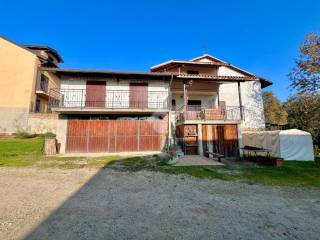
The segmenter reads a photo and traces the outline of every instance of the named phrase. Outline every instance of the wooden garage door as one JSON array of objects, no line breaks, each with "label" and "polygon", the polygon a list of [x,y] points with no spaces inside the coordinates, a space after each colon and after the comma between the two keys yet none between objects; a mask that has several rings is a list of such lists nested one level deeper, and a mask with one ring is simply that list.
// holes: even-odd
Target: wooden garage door
[{"label": "wooden garage door", "polygon": [[120,152],[143,151],[158,151],[162,150],[163,144],[165,137],[165,121],[161,120],[69,120],[68,123],[67,140],[66,151],[70,153],[73,152]]},{"label": "wooden garage door", "polygon": [[202,125],[202,134],[203,148],[204,152],[211,151],[215,153],[219,153],[224,155],[227,157],[234,157],[238,155],[238,136],[237,125],[231,124],[225,125]]}]

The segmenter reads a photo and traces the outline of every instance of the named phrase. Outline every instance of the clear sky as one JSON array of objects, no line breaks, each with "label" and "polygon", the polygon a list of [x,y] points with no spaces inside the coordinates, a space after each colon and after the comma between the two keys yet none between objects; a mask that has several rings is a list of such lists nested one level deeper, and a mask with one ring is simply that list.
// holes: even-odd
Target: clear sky
[{"label": "clear sky", "polygon": [[186,0],[182,1],[167,0],[157,1],[148,0],[142,1],[100,1],[96,0],[76,1],[66,0],[16,1],[12,0],[0,2],[0,34],[16,42],[26,44],[39,44],[48,45],[59,51],[65,62],[62,67],[140,71],[148,71],[151,66],[170,59],[188,60],[206,52],[271,81],[275,84],[267,89],[274,91],[281,100],[285,100],[290,93],[288,88],[289,82],[286,75],[294,65],[293,59],[297,56],[298,48],[306,33],[320,30],[320,0],[286,1],[277,0],[259,1],[220,1],[190,1]]}]

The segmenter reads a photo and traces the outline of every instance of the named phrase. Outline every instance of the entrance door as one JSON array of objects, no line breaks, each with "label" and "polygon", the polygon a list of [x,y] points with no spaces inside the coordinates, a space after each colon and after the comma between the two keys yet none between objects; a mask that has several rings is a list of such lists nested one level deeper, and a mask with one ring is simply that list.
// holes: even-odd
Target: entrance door
[{"label": "entrance door", "polygon": [[129,96],[130,102],[130,108],[148,108],[148,83],[130,83],[130,98]]},{"label": "entrance door", "polygon": [[86,95],[85,106],[88,107],[105,107],[106,97],[106,81],[87,81],[86,86]]},{"label": "entrance door", "polygon": [[222,125],[202,125],[202,132],[203,150],[204,152],[208,151],[221,154],[227,157],[234,157],[238,155],[238,132],[237,125],[229,124]]}]

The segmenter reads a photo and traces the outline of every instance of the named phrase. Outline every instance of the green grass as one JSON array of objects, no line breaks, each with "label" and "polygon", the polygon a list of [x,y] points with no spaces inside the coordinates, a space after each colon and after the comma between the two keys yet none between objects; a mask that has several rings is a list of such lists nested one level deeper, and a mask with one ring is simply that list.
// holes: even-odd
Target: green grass
[{"label": "green grass", "polygon": [[0,139],[0,166],[14,167],[18,167],[33,166],[47,168],[53,167],[58,168],[76,168],[91,167],[100,168],[104,167],[109,163],[118,159],[123,159],[118,156],[111,156],[91,158],[81,157],[47,157],[43,155],[43,151],[44,137],[40,136],[41,137],[14,139]]},{"label": "green grass", "polygon": [[270,185],[311,186],[320,188],[320,166],[318,165],[319,157],[317,158],[315,162],[293,161],[285,161],[283,166],[278,168],[270,166],[264,166],[253,164],[246,164],[242,162],[232,161],[226,162],[225,166],[174,166],[168,165],[164,159],[155,156],[151,158],[142,158],[138,157],[110,163],[109,167],[119,169],[125,171],[136,171],[145,170],[161,172],[172,174],[183,174],[201,178],[242,181],[253,183],[258,183]]},{"label": "green grass", "polygon": [[0,140],[0,166],[29,166],[42,157],[43,139],[44,138],[38,137],[37,138],[21,139],[14,139]]},{"label": "green grass", "polygon": [[86,157],[45,157],[42,153],[44,137],[34,137],[36,138],[18,139],[12,139],[0,140],[0,166],[15,167],[20,167],[33,166],[43,168],[68,168],[68,169],[88,167],[97,168],[106,168],[106,167],[120,171],[138,171],[145,170],[179,175],[181,174],[188,175],[200,178],[217,179],[232,181],[242,181],[272,185],[314,186],[320,189],[320,156],[315,157],[315,162],[291,161],[285,161],[283,166],[278,168],[267,166],[263,166],[235,161],[230,161],[226,162],[225,166],[174,166],[168,165],[168,159],[163,158],[156,155],[147,157],[124,157],[116,156],[96,157],[92,158]]},{"label": "green grass", "polygon": [[308,186],[312,186],[320,188],[320,170],[319,165],[314,162],[294,161],[285,161],[283,166],[279,168],[265,166],[259,167],[248,167],[243,169],[243,173],[241,176],[241,178],[254,182],[273,185],[293,185]]}]

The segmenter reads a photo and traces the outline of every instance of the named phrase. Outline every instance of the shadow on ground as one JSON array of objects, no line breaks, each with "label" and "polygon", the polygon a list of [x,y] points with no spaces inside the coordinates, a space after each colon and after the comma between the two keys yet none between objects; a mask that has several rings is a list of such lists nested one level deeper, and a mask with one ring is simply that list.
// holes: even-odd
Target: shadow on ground
[{"label": "shadow on ground", "polygon": [[243,183],[197,179],[183,175],[169,175],[159,172],[141,171],[137,167],[130,172],[126,172],[118,163],[109,168],[102,169],[95,175],[45,220],[32,231],[25,239],[258,239],[317,239],[320,233],[317,224],[320,220],[319,202],[314,201],[320,197],[318,192],[312,194],[308,192],[291,191],[277,187],[243,184]]}]

